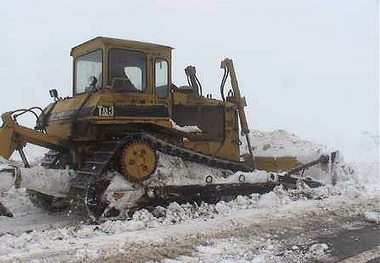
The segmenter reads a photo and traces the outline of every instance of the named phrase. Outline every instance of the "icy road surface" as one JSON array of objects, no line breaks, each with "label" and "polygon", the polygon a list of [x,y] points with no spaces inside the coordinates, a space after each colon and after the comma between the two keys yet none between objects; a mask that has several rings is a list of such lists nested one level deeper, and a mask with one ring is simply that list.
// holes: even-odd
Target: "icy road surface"
[{"label": "icy road surface", "polygon": [[349,199],[341,196],[337,196],[321,201],[300,200],[284,206],[261,209],[250,209],[204,218],[186,220],[169,224],[153,224],[152,218],[146,215],[128,222],[111,222],[98,226],[79,225],[75,227],[58,228],[54,230],[40,231],[25,233],[18,237],[10,235],[3,235],[0,239],[2,257],[0,257],[1,262],[152,262],[164,260],[164,262],[314,262],[322,262],[336,262],[336,257],[332,252],[333,247],[327,243],[320,243],[321,234],[326,236],[333,235],[342,228],[353,229],[357,226],[357,217],[378,208],[379,197],[372,197]]}]

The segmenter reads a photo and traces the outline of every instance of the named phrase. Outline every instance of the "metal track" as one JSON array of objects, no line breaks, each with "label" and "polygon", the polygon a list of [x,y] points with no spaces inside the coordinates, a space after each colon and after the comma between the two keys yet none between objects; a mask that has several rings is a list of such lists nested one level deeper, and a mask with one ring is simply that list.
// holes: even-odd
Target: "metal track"
[{"label": "metal track", "polygon": [[143,137],[149,139],[154,147],[159,151],[167,154],[180,157],[185,160],[200,163],[209,166],[224,169],[230,170],[234,172],[241,171],[247,172],[253,170],[253,168],[245,164],[222,159],[203,154],[204,153],[197,152],[190,149],[173,144],[149,134],[144,134]]},{"label": "metal track", "polygon": [[85,162],[82,169],[77,171],[77,175],[70,181],[70,188],[68,196],[71,200],[71,212],[80,213],[84,216],[93,220],[96,219],[96,212],[92,208],[93,206],[97,206],[99,196],[95,196],[89,197],[88,194],[94,186],[97,180],[99,180],[101,175],[105,173],[109,166],[111,159],[119,148],[124,145],[124,140],[122,141],[114,140],[116,141],[105,141],[101,143],[99,149],[92,154],[93,157]]}]

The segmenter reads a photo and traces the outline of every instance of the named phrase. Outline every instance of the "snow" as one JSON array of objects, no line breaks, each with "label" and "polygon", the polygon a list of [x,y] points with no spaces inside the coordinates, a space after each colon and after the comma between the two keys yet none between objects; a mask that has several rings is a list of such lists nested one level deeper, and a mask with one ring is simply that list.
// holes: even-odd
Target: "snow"
[{"label": "snow", "polygon": [[173,128],[180,131],[187,133],[201,133],[202,131],[199,127],[195,126],[179,126],[175,121],[171,119],[170,121],[172,125]]},{"label": "snow", "polygon": [[58,197],[62,197],[66,196],[69,190],[69,180],[75,176],[75,172],[69,169],[59,170],[47,169],[41,166],[34,166],[30,168],[20,168],[22,178],[21,185],[23,187],[38,191],[43,193],[53,195]]},{"label": "snow", "polygon": [[92,260],[98,258],[100,255],[99,250],[93,249],[80,249],[76,251],[75,258],[77,260]]},{"label": "snow", "polygon": [[263,194],[261,197],[258,201],[257,205],[259,209],[262,208],[269,208],[276,207],[280,205],[281,205],[281,201],[278,195],[277,195],[273,192],[269,192],[271,193]]},{"label": "snow", "polygon": [[159,152],[159,159],[156,172],[148,180],[144,181],[144,185],[149,186],[174,185],[207,185],[206,176],[212,176],[212,182],[217,184],[232,183],[240,183],[239,178],[242,174],[245,178],[244,182],[249,183],[253,183],[266,182],[270,180],[270,176],[271,174],[265,171],[243,172],[232,173],[231,171],[214,168],[202,164],[185,161],[178,157],[165,154]]},{"label": "snow", "polygon": [[10,172],[6,172],[2,171],[1,173],[0,182],[0,192],[5,192],[9,190],[14,184],[15,183],[15,179],[13,175],[14,174]]},{"label": "snow", "polygon": [[[229,202],[220,202],[214,206],[205,204],[199,208],[189,205],[180,205],[173,203],[166,208],[157,208],[157,211],[150,213],[146,210],[141,210],[135,213],[132,220],[126,221],[109,221],[97,226],[86,225],[70,226],[44,231],[35,231],[17,236],[6,234],[0,237],[0,260],[11,259],[21,254],[28,255],[32,252],[37,253],[52,251],[69,251],[79,247],[81,251],[75,250],[75,258],[79,260],[86,259],[94,259],[106,253],[117,253],[113,251],[104,252],[103,248],[113,244],[112,248],[122,240],[131,240],[128,242],[164,242],[162,238],[169,234],[176,236],[184,231],[197,235],[214,228],[220,230],[225,229],[226,225],[235,226],[246,224],[246,218],[261,217],[255,220],[257,224],[262,224],[268,216],[274,216],[270,207],[254,208],[258,202],[256,198],[241,197]],[[225,258],[212,254],[208,257],[208,249],[214,249],[207,246],[199,250],[205,260],[199,262],[233,262],[235,261],[224,261],[220,259],[241,260],[236,262],[250,262],[253,258],[259,262],[281,262],[279,257],[275,257],[277,244],[274,240],[266,242],[264,247],[261,243],[258,251],[251,249],[248,255],[244,250],[239,252],[240,246],[236,239],[226,240],[225,249]],[[315,203],[309,200],[299,200],[286,205],[279,206],[280,210],[276,210],[277,216],[287,217],[297,213],[304,213],[320,207],[330,208],[332,203],[338,203],[337,200],[330,199],[322,203]],[[347,202],[347,198],[340,198],[341,202]],[[221,211],[220,207],[229,208]],[[243,239],[240,243],[248,244]],[[215,244],[220,247],[218,240]],[[259,261],[260,257],[266,261]],[[314,253],[309,253],[310,258]],[[153,233],[151,229],[157,229]],[[210,257],[215,260],[209,261]],[[166,228],[171,226],[177,228]],[[281,198],[277,196],[275,199]]]},{"label": "snow", "polygon": [[[163,245],[169,242],[179,243],[188,238],[194,241],[195,252],[185,256],[177,256],[173,259],[165,259],[166,263],[177,262],[307,262],[324,259],[329,254],[328,244],[314,243],[303,249],[297,245],[284,249],[278,240],[261,236],[239,237],[223,237],[224,232],[255,225],[264,228],[274,218],[284,219],[293,217],[299,219],[334,209],[338,210],[348,204],[379,197],[380,188],[378,163],[364,164],[360,163],[348,164],[341,159],[336,168],[337,184],[314,189],[304,187],[294,190],[287,190],[279,186],[269,193],[261,195],[240,196],[230,201],[221,201],[215,204],[178,204],[174,202],[166,207],[156,207],[152,212],[142,209],[136,212],[130,220],[107,221],[99,225],[88,225],[80,223],[49,227],[51,229],[28,231],[21,234],[12,234],[11,229],[0,227],[0,261],[13,260],[36,262],[44,255],[55,255],[50,261],[46,258],[40,262],[73,262],[98,260],[104,257],[129,253],[128,245],[145,244],[141,246]],[[13,220],[26,220],[26,224],[33,217],[41,221],[48,216],[29,201],[25,186],[34,185],[36,189],[50,189],[65,195],[68,181],[73,174],[70,170],[55,171],[36,166],[31,169],[21,169],[23,178],[22,187],[18,189],[14,187],[0,193],[0,200],[15,214],[15,218],[11,219],[0,217],[0,226],[5,226]],[[231,173],[184,161],[177,157],[160,154],[157,172],[148,181],[145,185],[184,184],[206,184],[205,179],[207,175],[211,175],[215,183],[224,183],[239,182],[239,176],[244,175],[246,182],[266,182],[271,174],[264,171],[257,171],[250,173]],[[277,131],[272,133],[254,133],[252,140],[256,155],[293,156],[303,160],[313,158],[326,151],[326,147],[306,141],[284,131]],[[126,183],[119,175],[115,175],[110,187],[109,200],[112,200],[112,195],[118,188],[124,191],[134,189],[139,197],[139,189]],[[380,212],[372,208],[361,212],[368,221],[379,223]],[[207,243],[196,244],[202,237],[206,237]],[[0,165],[8,166],[9,162],[0,159]],[[313,169],[317,176],[323,173],[320,169]],[[6,176],[7,172],[0,172],[0,177]],[[367,207],[356,205],[356,209]]]},{"label": "snow", "polygon": [[370,222],[376,223],[380,223],[380,211],[376,211],[378,212],[365,212],[364,215],[365,219]]},{"label": "snow", "polygon": [[[125,180],[124,176],[117,173],[115,173],[109,187],[106,190],[104,194],[105,198],[110,202],[109,208],[115,208],[120,211],[124,211],[129,209],[134,206],[136,202],[140,197],[144,195],[145,191],[144,192],[144,187],[138,185],[134,185],[131,183]],[[107,210],[103,213],[105,213],[109,210]]]},{"label": "snow", "polygon": [[14,169],[10,162],[1,156],[0,157],[0,172],[2,176],[0,176],[0,192],[4,192],[9,190],[14,184],[16,179]]},{"label": "snow", "polygon": [[31,202],[26,191],[26,188],[21,188],[17,189],[13,186],[10,190],[5,193],[0,193],[0,199],[3,204],[12,212],[15,217],[21,217],[27,214],[40,211],[40,209],[34,206]]},{"label": "snow", "polygon": [[315,256],[319,257],[323,255],[328,248],[328,245],[323,243],[316,243],[318,244],[313,244],[309,249],[309,253],[313,254]]},{"label": "snow", "polygon": [[197,253],[193,256],[182,256],[174,260],[165,260],[164,263],[177,263],[184,262],[193,263],[197,262],[217,263],[221,262],[226,263],[270,263],[293,262],[312,262],[319,259],[323,259],[325,252],[328,248],[326,244],[315,244],[311,246],[308,252],[304,253],[299,251],[299,248],[293,249],[282,250],[279,242],[273,239],[265,239],[261,238],[257,239],[250,239],[233,237],[233,238],[222,239],[210,245],[197,247]]},{"label": "snow", "polygon": [[[323,153],[327,153],[329,149],[325,145],[319,144],[314,143],[306,140],[303,140],[296,135],[283,130],[278,130],[271,132],[264,132],[253,130],[250,134],[250,138],[254,156],[270,156],[274,157],[287,156],[294,156],[304,158],[308,158],[319,157]],[[245,139],[241,138],[243,143],[241,148],[243,153],[248,151]]]}]

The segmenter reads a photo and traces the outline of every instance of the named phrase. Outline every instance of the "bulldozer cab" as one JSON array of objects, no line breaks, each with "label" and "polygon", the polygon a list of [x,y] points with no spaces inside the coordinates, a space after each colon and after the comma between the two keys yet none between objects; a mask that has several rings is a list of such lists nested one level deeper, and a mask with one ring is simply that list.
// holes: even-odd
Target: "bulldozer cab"
[{"label": "bulldozer cab", "polygon": [[112,89],[118,92],[152,94],[156,94],[157,99],[164,100],[169,99],[169,91],[171,80],[171,48],[172,47],[142,42],[100,37],[98,37],[73,48],[71,54],[74,59],[73,95],[89,92],[95,92],[102,89]]}]

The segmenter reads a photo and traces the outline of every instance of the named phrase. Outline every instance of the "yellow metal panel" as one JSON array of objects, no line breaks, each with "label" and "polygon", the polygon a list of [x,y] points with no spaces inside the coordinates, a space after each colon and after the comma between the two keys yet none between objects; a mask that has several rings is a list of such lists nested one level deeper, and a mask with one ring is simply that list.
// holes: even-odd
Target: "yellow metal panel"
[{"label": "yellow metal panel", "polygon": [[136,49],[147,50],[155,51],[166,55],[171,54],[172,47],[144,42],[130,40],[126,40],[113,38],[102,37],[98,37],[76,46],[72,49],[70,54],[75,57],[86,53],[90,50],[98,49],[107,46],[126,48]]},{"label": "yellow metal panel", "polygon": [[288,171],[295,167],[295,166],[299,165],[299,163],[296,157],[286,157],[288,156],[280,157],[260,157],[256,156],[255,159],[257,164],[257,168],[260,170],[271,171]]},{"label": "yellow metal panel", "polygon": [[17,145],[14,140],[14,130],[10,128],[0,128],[0,156],[2,156],[8,160],[16,148],[18,146]]}]

